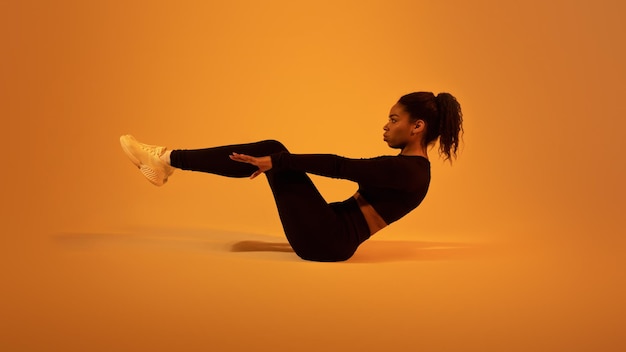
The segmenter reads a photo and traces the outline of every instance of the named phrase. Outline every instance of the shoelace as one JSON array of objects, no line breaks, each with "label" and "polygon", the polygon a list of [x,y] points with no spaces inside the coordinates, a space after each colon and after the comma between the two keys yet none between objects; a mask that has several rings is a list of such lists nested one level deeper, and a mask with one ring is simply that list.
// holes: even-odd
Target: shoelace
[{"label": "shoelace", "polygon": [[162,146],[156,146],[139,143],[140,147],[145,151],[157,157],[160,157],[163,153],[166,148]]}]

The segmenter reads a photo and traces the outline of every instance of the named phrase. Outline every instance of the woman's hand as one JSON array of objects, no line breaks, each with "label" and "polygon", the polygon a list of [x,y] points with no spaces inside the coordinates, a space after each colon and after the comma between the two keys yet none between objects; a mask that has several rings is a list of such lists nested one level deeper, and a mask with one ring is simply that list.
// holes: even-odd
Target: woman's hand
[{"label": "woman's hand", "polygon": [[271,156],[257,157],[250,156],[243,154],[233,153],[229,156],[231,160],[251,164],[258,167],[258,170],[253,173],[250,177],[250,180],[261,174],[271,169],[272,165]]}]

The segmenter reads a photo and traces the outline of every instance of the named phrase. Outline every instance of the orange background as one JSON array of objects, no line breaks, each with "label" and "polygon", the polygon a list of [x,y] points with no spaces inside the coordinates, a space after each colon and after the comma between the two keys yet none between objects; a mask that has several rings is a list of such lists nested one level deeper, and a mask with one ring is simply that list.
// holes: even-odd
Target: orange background
[{"label": "orange background", "polygon": [[[295,350],[293,344],[305,344],[296,350],[462,350],[617,350],[625,346],[619,330],[624,323],[623,253],[624,165],[624,86],[626,75],[624,6],[616,1],[537,1],[515,2],[471,1],[424,2],[394,1],[300,1],[160,2],[4,1],[0,6],[0,113],[3,123],[2,221],[5,225],[1,240],[3,292],[1,350]],[[281,226],[265,180],[235,180],[178,170],[162,189],[147,183],[122,153],[117,137],[130,132],[143,142],[178,148],[194,148],[278,138],[294,153],[332,153],[356,158],[396,153],[382,141],[382,128],[390,107],[404,93],[422,90],[453,93],[463,105],[466,132],[460,159],[451,167],[431,154],[433,181],[427,198],[417,210],[375,236],[351,264],[302,263],[291,253],[228,253],[231,241],[253,239],[283,241]],[[356,190],[352,182],[313,178],[328,201],[343,200]]]}]

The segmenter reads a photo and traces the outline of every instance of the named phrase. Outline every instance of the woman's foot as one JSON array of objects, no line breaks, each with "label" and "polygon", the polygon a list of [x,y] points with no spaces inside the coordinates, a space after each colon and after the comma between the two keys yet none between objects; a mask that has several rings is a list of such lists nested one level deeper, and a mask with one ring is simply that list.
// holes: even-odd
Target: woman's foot
[{"label": "woman's foot", "polygon": [[167,182],[168,178],[173,172],[174,168],[163,161],[161,157],[166,151],[166,147],[149,145],[138,142],[133,136],[129,135],[120,136],[120,142],[123,150],[133,163],[135,165],[139,168],[141,173],[152,183],[157,186],[160,186]]}]

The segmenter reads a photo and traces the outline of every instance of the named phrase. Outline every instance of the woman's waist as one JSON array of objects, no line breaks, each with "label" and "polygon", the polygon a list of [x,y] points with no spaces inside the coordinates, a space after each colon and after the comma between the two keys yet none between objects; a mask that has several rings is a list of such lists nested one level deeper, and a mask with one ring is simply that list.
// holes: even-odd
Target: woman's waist
[{"label": "woman's waist", "polygon": [[370,235],[372,235],[379,231],[388,225],[387,223],[368,201],[358,192],[357,192],[351,197],[356,200],[356,202],[365,219],[370,230]]}]

